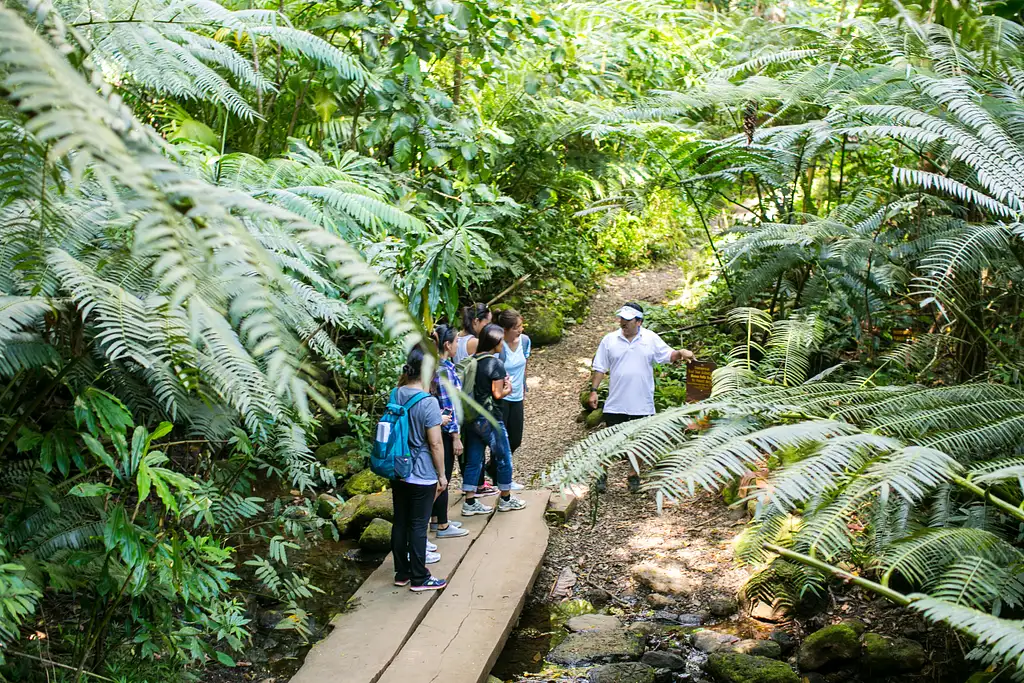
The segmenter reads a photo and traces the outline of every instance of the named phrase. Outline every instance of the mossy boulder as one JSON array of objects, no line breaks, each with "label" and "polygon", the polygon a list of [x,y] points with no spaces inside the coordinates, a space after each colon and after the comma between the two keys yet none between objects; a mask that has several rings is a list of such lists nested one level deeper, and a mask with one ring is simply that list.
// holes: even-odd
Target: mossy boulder
[{"label": "mossy boulder", "polygon": [[927,662],[927,657],[923,648],[918,642],[904,638],[892,638],[874,633],[866,633],[863,637],[863,654],[861,662],[869,671],[891,675],[895,673],[912,673],[921,670]]},{"label": "mossy boulder", "polygon": [[709,656],[707,664],[707,671],[717,683],[800,683],[800,677],[790,666],[777,660],[734,652],[715,652]]},{"label": "mossy boulder", "polygon": [[534,346],[542,346],[556,343],[562,339],[565,325],[564,315],[558,310],[552,307],[539,307],[530,311],[528,316],[524,313],[524,322],[525,331],[529,336]]},{"label": "mossy boulder", "polygon": [[392,492],[389,490],[368,495],[359,494],[348,499],[341,508],[334,513],[334,521],[340,534],[344,536],[356,537],[376,518],[392,521],[394,516]]},{"label": "mossy boulder", "polygon": [[348,535],[353,525],[352,523],[359,508],[366,499],[366,495],[359,495],[348,498],[340,508],[335,510],[332,517],[340,535],[344,536]]},{"label": "mossy boulder", "polygon": [[852,660],[860,656],[861,650],[860,635],[863,631],[863,625],[858,622],[848,621],[823,628],[808,636],[801,645],[798,651],[798,665],[802,671],[815,671],[831,664]]},{"label": "mossy boulder", "polygon": [[589,413],[585,421],[585,424],[588,429],[595,429],[603,422],[604,418],[603,410],[599,408]]},{"label": "mossy boulder", "polygon": [[738,491],[739,487],[739,478],[733,478],[728,485],[723,488],[721,494],[724,502],[730,506],[736,503],[739,499]]},{"label": "mossy boulder", "polygon": [[371,551],[382,552],[389,550],[391,546],[392,523],[384,519],[374,518],[369,524],[360,536],[359,541],[360,548]]},{"label": "mossy boulder", "polygon": [[378,492],[388,488],[390,482],[386,479],[376,474],[370,470],[366,469],[359,472],[352,476],[343,486],[342,491],[346,496],[367,495]]},{"label": "mossy boulder", "polygon": [[335,442],[330,441],[319,446],[314,453],[316,458],[321,462],[327,463],[332,458],[343,456],[345,453],[345,449]]},{"label": "mossy boulder", "polygon": [[316,511],[318,516],[325,519],[330,519],[334,517],[335,512],[343,506],[344,501],[336,497],[326,493],[321,493],[317,499]]}]

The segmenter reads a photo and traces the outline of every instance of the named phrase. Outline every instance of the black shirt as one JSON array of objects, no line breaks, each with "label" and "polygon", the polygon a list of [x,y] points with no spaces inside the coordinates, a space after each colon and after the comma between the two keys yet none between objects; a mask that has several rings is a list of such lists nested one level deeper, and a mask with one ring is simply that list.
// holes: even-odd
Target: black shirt
[{"label": "black shirt", "polygon": [[486,355],[478,356],[475,380],[473,390],[473,398],[478,403],[489,410],[496,419],[501,420],[500,402],[494,400],[492,390],[492,381],[503,380],[507,373],[504,364],[496,355]]}]

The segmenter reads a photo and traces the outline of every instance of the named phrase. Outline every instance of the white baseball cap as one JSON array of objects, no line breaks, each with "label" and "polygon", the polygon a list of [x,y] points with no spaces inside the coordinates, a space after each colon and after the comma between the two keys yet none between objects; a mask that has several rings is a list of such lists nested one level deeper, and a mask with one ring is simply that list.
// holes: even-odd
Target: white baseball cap
[{"label": "white baseball cap", "polygon": [[615,314],[620,318],[626,320],[643,319],[644,315],[642,310],[632,305],[628,304],[619,309]]}]

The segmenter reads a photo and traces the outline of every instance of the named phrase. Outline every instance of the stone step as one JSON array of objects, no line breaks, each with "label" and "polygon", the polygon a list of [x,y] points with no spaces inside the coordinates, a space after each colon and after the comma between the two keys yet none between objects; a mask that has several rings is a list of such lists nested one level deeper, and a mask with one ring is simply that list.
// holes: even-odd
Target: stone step
[{"label": "stone step", "polygon": [[[529,505],[525,510],[507,513],[495,513],[460,565],[449,585],[439,596],[380,679],[380,683],[480,683],[486,679],[520,613],[526,598],[539,571],[547,545],[548,530],[544,517],[550,493],[547,489],[518,492]],[[366,679],[352,677],[352,683],[362,683]]]},{"label": "stone step", "polygon": [[[392,556],[388,555],[379,568],[366,580],[349,601],[349,608],[330,622],[333,629],[327,637],[314,645],[297,674],[291,678],[291,683],[375,683],[440,596],[439,592],[413,593],[407,589],[393,586],[394,566]],[[485,516],[461,517],[461,495],[455,497],[450,509],[450,518],[462,522],[469,535],[458,538],[435,540],[442,555],[441,561],[428,567],[435,577],[451,578],[474,542],[488,524],[489,518]]]}]

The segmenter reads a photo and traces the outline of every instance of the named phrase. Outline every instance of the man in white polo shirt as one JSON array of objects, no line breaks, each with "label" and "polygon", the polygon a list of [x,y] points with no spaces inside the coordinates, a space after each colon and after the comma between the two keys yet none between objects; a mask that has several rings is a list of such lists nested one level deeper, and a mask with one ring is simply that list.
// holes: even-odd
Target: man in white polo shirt
[{"label": "man in white polo shirt", "polygon": [[[609,374],[609,392],[604,407],[604,420],[608,427],[655,414],[653,365],[671,362],[692,361],[696,358],[690,350],[674,350],[653,331],[642,328],[643,308],[635,302],[628,302],[616,312],[621,330],[606,335],[600,343],[592,364],[593,371],[588,404],[591,409],[596,409],[598,402],[597,390],[605,375]],[[639,472],[629,476],[630,491],[639,491]],[[606,486],[605,475],[597,483],[597,489],[603,492]]]}]

